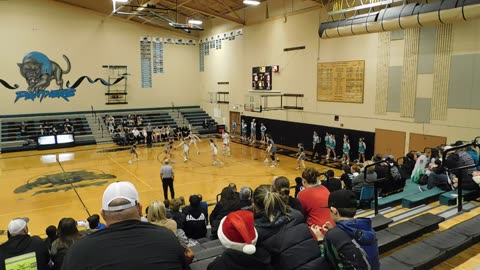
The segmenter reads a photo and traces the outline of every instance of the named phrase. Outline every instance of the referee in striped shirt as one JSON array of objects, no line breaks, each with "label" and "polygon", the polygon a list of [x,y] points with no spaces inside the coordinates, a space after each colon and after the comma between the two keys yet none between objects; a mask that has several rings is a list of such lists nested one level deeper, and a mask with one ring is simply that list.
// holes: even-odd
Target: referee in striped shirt
[{"label": "referee in striped shirt", "polygon": [[175,198],[174,188],[173,184],[174,178],[174,173],[173,168],[170,164],[169,166],[169,161],[168,159],[164,161],[164,165],[161,167],[160,176],[162,181],[163,187],[163,191],[165,200],[168,200],[168,189],[170,189],[171,199]]}]

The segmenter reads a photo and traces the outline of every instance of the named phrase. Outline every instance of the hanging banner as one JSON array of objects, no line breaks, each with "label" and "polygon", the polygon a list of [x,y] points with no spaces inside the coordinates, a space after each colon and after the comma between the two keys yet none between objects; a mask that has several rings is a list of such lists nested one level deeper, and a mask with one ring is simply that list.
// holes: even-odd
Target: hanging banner
[{"label": "hanging banner", "polygon": [[151,50],[151,42],[149,37],[141,37],[140,43],[141,69],[141,80],[142,88],[152,88],[152,62],[151,57],[152,59]]},{"label": "hanging banner", "polygon": [[164,73],[163,56],[163,52],[164,48],[163,43],[163,39],[159,37],[155,37],[153,40],[153,73],[156,74],[161,73],[159,74]]}]

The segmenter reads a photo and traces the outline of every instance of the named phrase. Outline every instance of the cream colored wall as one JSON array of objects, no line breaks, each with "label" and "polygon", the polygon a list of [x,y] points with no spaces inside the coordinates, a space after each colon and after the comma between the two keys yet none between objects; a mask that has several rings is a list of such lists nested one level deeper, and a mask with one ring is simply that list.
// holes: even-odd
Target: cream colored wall
[{"label": "cream colored wall", "polygon": [[[142,89],[140,78],[140,49],[139,42],[141,36],[153,36],[183,38],[187,37],[172,32],[127,21],[123,18],[116,18],[49,0],[16,0],[7,2],[0,1],[0,34],[2,38],[0,45],[0,57],[2,65],[0,77],[12,84],[19,83],[19,90],[25,90],[27,86],[25,79],[20,75],[17,63],[21,62],[25,54],[32,51],[40,51],[65,69],[66,63],[62,57],[63,53],[70,59],[72,66],[71,72],[64,76],[64,81],[74,81],[81,75],[106,78],[106,71],[101,65],[127,65],[129,74],[128,83],[128,105],[105,105],[106,99],[104,94],[106,89],[103,85],[83,83],[69,102],[55,99],[45,99],[41,102],[21,100],[14,104],[15,91],[7,90],[0,85],[1,115],[89,110],[91,104],[97,109],[115,109],[170,106],[171,100],[177,105],[198,105],[200,101],[199,67],[198,46],[176,45],[164,45],[164,74],[152,74],[153,85],[152,89]],[[52,81],[51,86],[56,84]]]},{"label": "cream colored wall", "polygon": [[[413,119],[400,117],[399,113],[375,114],[375,105],[378,34],[373,34],[326,40],[320,40],[317,33],[320,21],[326,19],[325,10],[308,8],[301,10],[287,11],[287,20],[282,16],[275,18],[265,19],[265,2],[253,12],[251,7],[245,11],[247,24],[244,28],[244,35],[240,40],[224,43],[222,50],[215,50],[205,57],[206,69],[201,75],[202,85],[202,96],[206,96],[208,91],[213,91],[215,82],[225,80],[230,81],[230,106],[204,103],[204,107],[211,113],[214,107],[220,107],[228,120],[228,111],[233,109],[233,105],[242,104],[250,86],[252,67],[263,65],[280,65],[280,74],[273,74],[273,89],[286,93],[304,93],[303,101],[304,111],[271,111],[259,113],[244,112],[242,108],[239,109],[243,114],[275,119],[339,127],[358,130],[373,131],[377,128],[404,131],[408,133],[412,132],[431,135],[447,136],[449,142],[460,140],[469,140],[480,134],[480,110],[470,110],[448,109],[448,119],[444,121],[432,121],[428,124],[414,123]],[[345,60],[365,60],[365,91],[363,104],[320,102],[316,101],[316,68],[318,62],[344,61]],[[473,53],[480,53],[480,44],[478,34],[480,27],[480,20],[454,25],[454,54]],[[223,32],[235,27],[222,21],[214,21],[211,31],[205,33],[205,37]],[[393,48],[391,58],[396,63],[403,63],[403,48]],[[284,52],[282,48],[305,45],[305,50]],[[269,5],[269,13],[282,14],[282,10],[272,11],[273,5]],[[419,96],[431,95],[431,90],[420,91]],[[334,115],[340,115],[340,121],[334,122]],[[428,78],[424,79],[423,83],[428,84]],[[409,150],[407,141],[405,151]],[[259,22],[263,13],[263,22]],[[248,15],[254,16],[250,21]]]}]

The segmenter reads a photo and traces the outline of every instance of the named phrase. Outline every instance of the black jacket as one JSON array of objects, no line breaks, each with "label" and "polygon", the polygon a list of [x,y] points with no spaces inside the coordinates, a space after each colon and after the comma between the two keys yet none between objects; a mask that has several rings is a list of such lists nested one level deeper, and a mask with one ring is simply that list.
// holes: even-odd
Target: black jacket
[{"label": "black jacket", "polygon": [[342,184],[340,179],[332,177],[327,180],[325,180],[321,182],[330,192],[331,193],[338,190],[342,189]]},{"label": "black jacket", "polygon": [[210,215],[210,223],[212,230],[211,230],[213,235],[216,235],[220,222],[223,218],[232,212],[236,211],[241,209],[240,200],[238,200],[228,206],[225,205],[221,202],[217,203]]},{"label": "black jacket", "polygon": [[193,208],[190,206],[186,206],[182,212],[184,215],[185,220],[183,223],[183,229],[188,238],[199,239],[205,237],[207,233],[207,229],[206,224],[207,226],[208,215],[207,210],[203,207],[199,206],[198,208]]},{"label": "black jacket", "polygon": [[291,211],[288,216],[278,214],[276,218],[272,223],[268,220],[263,212],[256,213],[254,223],[258,233],[257,247],[265,248],[270,254],[272,258],[272,267],[276,270],[317,270],[328,269],[326,262],[322,256],[316,240],[313,237],[307,225],[303,216],[299,211],[289,208]]},{"label": "black jacket", "polygon": [[45,270],[49,269],[48,264],[50,260],[50,255],[47,246],[42,239],[37,236],[21,235],[16,235],[8,239],[8,241],[0,245],[0,270],[5,270],[5,265],[4,263],[5,259],[32,252],[36,253],[37,266],[39,270]]},{"label": "black jacket", "polygon": [[230,249],[226,249],[223,254],[217,257],[214,261],[209,264],[207,270],[267,270],[273,270],[270,264],[271,260],[270,254],[266,250],[257,247],[255,254],[249,255],[244,253],[236,250]]}]

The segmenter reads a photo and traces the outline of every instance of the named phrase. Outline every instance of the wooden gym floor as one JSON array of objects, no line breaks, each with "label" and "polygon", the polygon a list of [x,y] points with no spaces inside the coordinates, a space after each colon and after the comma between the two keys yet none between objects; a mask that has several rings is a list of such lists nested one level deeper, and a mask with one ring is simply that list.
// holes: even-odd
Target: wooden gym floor
[{"label": "wooden gym floor", "polygon": [[[7,240],[6,228],[10,220],[15,217],[30,217],[29,228],[32,235],[45,236],[45,228],[50,225],[57,225],[61,217],[71,217],[77,220],[87,219],[88,215],[100,212],[102,194],[108,184],[115,181],[130,181],[135,185],[139,193],[141,203],[145,208],[153,200],[158,199],[163,200],[162,184],[159,175],[164,146],[162,142],[149,149],[140,145],[137,150],[140,160],[129,164],[129,147],[119,147],[115,145],[99,145],[50,150],[21,152],[0,154],[0,244]],[[213,166],[211,153],[208,140],[204,139],[198,145],[201,154],[197,155],[194,146],[190,150],[190,160],[184,163],[180,147],[174,151],[175,191],[176,197],[183,196],[187,199],[192,194],[202,194],[207,203],[214,203],[219,192],[231,182],[236,183],[238,189],[243,186],[254,188],[261,184],[270,184],[273,176],[283,175],[290,179],[292,185],[301,172],[296,169],[296,158],[279,155],[281,160],[278,167],[272,168],[262,161],[267,157],[265,151],[253,147],[232,143],[230,157],[218,155],[224,166]],[[434,268],[436,269],[451,269],[457,266],[461,269],[475,269],[480,263],[477,255],[480,250],[480,243]],[[480,213],[480,208],[440,224],[440,231]],[[317,164],[306,162],[307,166],[315,167],[321,172],[332,168]],[[401,213],[406,210],[400,207],[389,215]],[[221,154],[221,140],[215,139],[216,143]],[[342,172],[334,169],[336,176],[340,176]],[[443,205],[438,211],[446,209]]]}]

